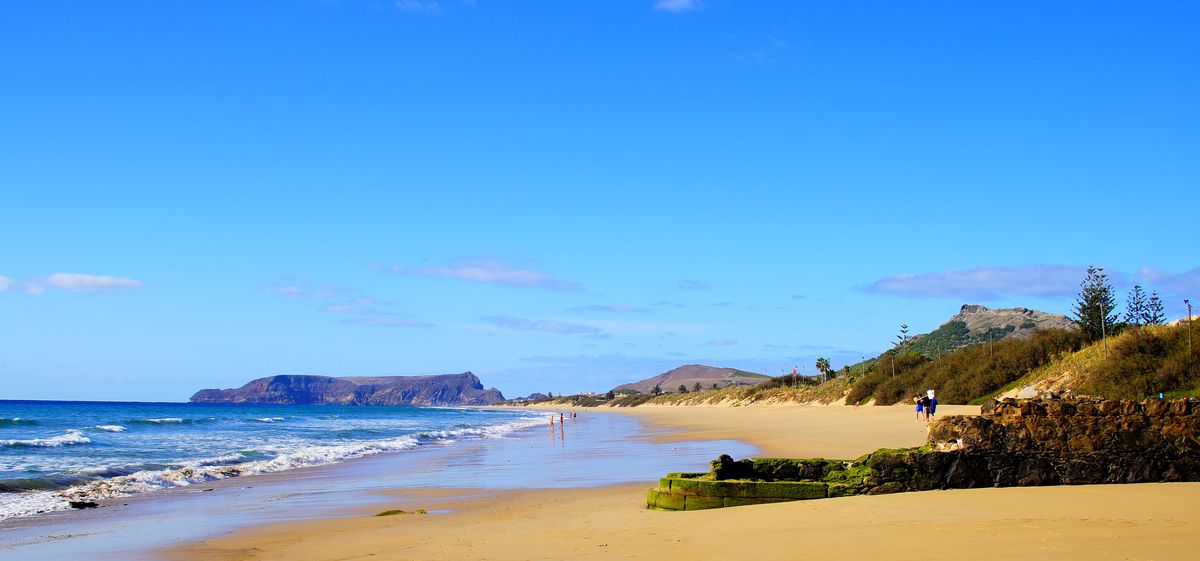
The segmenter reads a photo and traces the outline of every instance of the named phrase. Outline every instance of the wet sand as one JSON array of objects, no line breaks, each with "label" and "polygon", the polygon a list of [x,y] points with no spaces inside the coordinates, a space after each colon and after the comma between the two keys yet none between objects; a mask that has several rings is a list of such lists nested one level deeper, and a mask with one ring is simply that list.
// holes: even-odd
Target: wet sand
[{"label": "wet sand", "polygon": [[[433,514],[372,517],[364,510],[361,516],[260,526],[165,551],[163,557],[174,560],[388,560],[667,559],[727,559],[751,556],[760,559],[928,559],[932,557],[994,560],[1109,559],[1194,559],[1200,545],[1200,484],[1157,484],[961,490],[819,500],[693,512],[661,512],[644,510],[646,483],[576,489],[478,491],[458,490],[424,497],[398,491],[384,508],[432,509]],[[845,407],[787,406],[734,408],[639,408],[610,413],[640,417],[652,428],[646,438],[659,441],[738,439],[754,444],[767,456],[853,457],[878,447],[915,445],[924,441],[924,424],[913,422],[909,407]],[[978,410],[947,408],[946,413]]]}]

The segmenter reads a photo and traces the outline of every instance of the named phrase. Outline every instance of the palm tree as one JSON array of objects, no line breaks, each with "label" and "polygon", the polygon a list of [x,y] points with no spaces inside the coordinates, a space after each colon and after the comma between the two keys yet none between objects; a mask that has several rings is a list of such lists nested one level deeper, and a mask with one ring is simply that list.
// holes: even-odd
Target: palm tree
[{"label": "palm tree", "polygon": [[826,381],[827,376],[831,369],[829,358],[821,357],[816,360],[816,369],[822,373],[822,382]]}]

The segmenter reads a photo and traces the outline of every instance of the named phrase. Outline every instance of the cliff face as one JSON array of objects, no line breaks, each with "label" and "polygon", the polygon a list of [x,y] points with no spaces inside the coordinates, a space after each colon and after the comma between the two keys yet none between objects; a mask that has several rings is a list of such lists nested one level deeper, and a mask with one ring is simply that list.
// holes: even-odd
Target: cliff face
[{"label": "cliff face", "polygon": [[348,377],[292,375],[273,376],[254,380],[237,389],[204,389],[193,395],[189,401],[199,403],[312,404],[361,405],[407,405],[430,406],[463,405],[489,405],[504,399],[500,391],[495,389],[485,389],[479,379],[469,371],[461,374],[426,376]]}]

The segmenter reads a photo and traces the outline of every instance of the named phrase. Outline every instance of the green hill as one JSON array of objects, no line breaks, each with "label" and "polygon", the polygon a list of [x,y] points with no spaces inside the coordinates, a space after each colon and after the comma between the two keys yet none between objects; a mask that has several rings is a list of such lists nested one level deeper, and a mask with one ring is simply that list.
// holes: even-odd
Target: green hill
[{"label": "green hill", "polygon": [[1113,398],[1143,398],[1164,395],[1200,395],[1200,332],[1191,335],[1196,338],[1190,351],[1187,340],[1188,325],[1184,324],[1172,326],[1130,327],[1105,342],[1090,342],[1080,331],[1056,329],[1037,331],[1027,338],[1007,338],[994,343],[965,347],[933,358],[914,352],[888,351],[876,359],[860,364],[847,397],[847,403],[864,403],[872,400],[881,406],[903,402],[929,389],[935,389],[941,403],[978,403],[989,397],[1005,394],[1014,395],[1026,385],[1038,390]]}]

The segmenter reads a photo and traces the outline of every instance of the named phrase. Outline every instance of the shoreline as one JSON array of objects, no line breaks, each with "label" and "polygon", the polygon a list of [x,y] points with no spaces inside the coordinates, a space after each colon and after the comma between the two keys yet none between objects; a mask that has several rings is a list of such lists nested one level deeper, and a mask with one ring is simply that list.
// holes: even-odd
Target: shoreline
[{"label": "shoreline", "polygon": [[720,450],[734,448],[747,455],[754,450],[742,443],[726,442],[666,446],[637,437],[643,432],[639,421],[624,416],[586,415],[553,433],[541,424],[498,438],[475,438],[429,445],[332,464],[236,478],[208,484],[161,491],[117,501],[114,507],[74,511],[26,519],[0,532],[0,552],[22,559],[54,560],[85,555],[94,560],[155,559],[160,549],[277,522],[355,518],[391,508],[396,490],[461,489],[468,495],[522,489],[596,486],[642,480],[647,473],[661,473],[681,463],[702,467]]},{"label": "shoreline", "polygon": [[[489,491],[457,490],[458,496],[432,501],[401,490],[391,493],[390,509],[440,504],[437,514],[384,517],[363,516],[254,526],[226,535],[162,551],[162,558],[177,561],[384,559],[490,560],[675,558],[724,559],[752,553],[756,559],[834,558],[857,559],[926,559],[931,555],[997,560],[1108,559],[1192,559],[1200,544],[1200,514],[1193,506],[1200,498],[1200,483],[1158,483],[1127,485],[994,488],[850,497],[687,512],[646,511],[644,501],[649,482],[602,487]],[[641,438],[671,443],[689,439],[718,440],[736,432],[766,455],[813,451],[809,456],[836,457],[886,441],[891,448],[914,443],[895,441],[898,435],[923,441],[924,423],[915,423],[908,407],[847,408],[831,413],[827,407],[786,406],[763,408],[658,408],[595,411],[637,417],[647,429]]]}]

